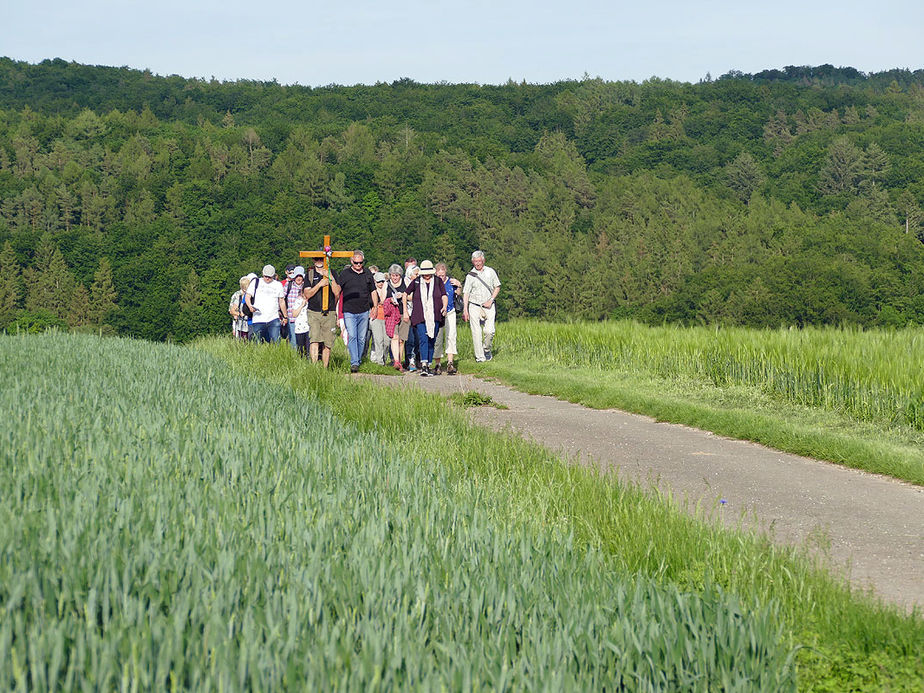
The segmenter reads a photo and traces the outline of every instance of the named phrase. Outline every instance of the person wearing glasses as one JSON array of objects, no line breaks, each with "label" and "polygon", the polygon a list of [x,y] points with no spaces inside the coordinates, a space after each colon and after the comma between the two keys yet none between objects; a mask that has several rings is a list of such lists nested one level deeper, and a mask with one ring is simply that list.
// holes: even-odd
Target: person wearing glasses
[{"label": "person wearing glasses", "polygon": [[[250,332],[252,341],[279,342],[282,322],[287,320],[284,289],[281,283],[275,280],[275,268],[271,265],[265,265],[261,277],[256,278],[250,282],[245,295],[245,301],[253,316],[252,327]],[[280,315],[284,316],[281,322]]]},{"label": "person wearing glasses", "polygon": [[350,265],[342,270],[336,281],[340,284],[345,326],[348,333],[348,346],[351,373],[357,372],[365,349],[369,322],[377,313],[378,295],[373,276],[364,266],[364,254],[357,249],[353,254]]}]

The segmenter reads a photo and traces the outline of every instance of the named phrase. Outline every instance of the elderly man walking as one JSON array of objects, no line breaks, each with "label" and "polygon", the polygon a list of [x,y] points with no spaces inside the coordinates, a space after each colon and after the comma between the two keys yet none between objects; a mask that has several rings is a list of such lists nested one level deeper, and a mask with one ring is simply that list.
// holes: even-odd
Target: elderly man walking
[{"label": "elderly man walking", "polygon": [[463,288],[463,319],[470,323],[476,362],[483,362],[492,359],[492,345],[495,332],[495,323],[496,311],[495,300],[500,290],[501,284],[495,270],[485,265],[484,253],[477,249],[471,256],[473,268],[466,276]]}]

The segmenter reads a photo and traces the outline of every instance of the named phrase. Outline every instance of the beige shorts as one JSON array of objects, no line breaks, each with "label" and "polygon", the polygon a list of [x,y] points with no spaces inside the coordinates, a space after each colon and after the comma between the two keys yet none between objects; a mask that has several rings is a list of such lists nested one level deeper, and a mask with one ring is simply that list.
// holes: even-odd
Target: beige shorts
[{"label": "beige shorts", "polygon": [[331,311],[324,315],[323,312],[315,311],[308,311],[308,318],[310,343],[323,343],[327,348],[332,348],[336,337],[336,332],[337,320],[335,311]]},{"label": "beige shorts", "polygon": [[400,341],[407,341],[410,331],[410,322],[402,319],[398,326],[396,330],[396,335]]}]

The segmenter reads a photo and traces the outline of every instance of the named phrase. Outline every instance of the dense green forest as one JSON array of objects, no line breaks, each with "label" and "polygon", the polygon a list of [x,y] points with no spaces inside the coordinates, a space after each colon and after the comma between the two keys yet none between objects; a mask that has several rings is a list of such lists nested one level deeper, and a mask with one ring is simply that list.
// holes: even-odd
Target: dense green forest
[{"label": "dense green forest", "polygon": [[419,84],[409,80],[366,86],[312,88],[251,81],[220,82],[50,60],[36,65],[0,58],[0,328],[57,324],[176,341],[226,328],[228,301],[241,275],[270,262],[281,267],[329,233],[338,249],[363,248],[369,261],[383,266],[412,255],[446,261],[456,275],[467,269],[470,251],[482,247],[505,283],[498,306],[502,315],[588,318],[631,317],[647,322],[715,323],[760,326],[819,324],[896,325],[924,321],[924,70],[865,74],[851,68],[795,67],[747,75],[735,72],[695,84],[653,79],[640,83],[584,79],[544,85]]}]

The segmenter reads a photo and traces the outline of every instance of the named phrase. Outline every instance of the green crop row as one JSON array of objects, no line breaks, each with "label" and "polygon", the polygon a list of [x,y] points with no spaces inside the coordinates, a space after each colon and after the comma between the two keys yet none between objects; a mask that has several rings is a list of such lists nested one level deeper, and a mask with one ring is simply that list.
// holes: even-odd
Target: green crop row
[{"label": "green crop row", "polygon": [[663,378],[702,378],[718,386],[733,385],[758,386],[771,395],[792,403],[844,411],[862,420],[905,424],[924,431],[924,328],[915,327],[898,330],[870,330],[823,328],[772,331],[737,328],[663,326],[651,327],[628,321],[576,324],[515,320],[504,324],[500,337],[504,352],[529,361],[570,364],[602,371],[636,369]]},{"label": "green crop row", "polygon": [[[336,417],[316,396],[250,378],[212,355],[167,345],[51,333],[39,336],[0,337],[0,499],[0,688],[12,690],[108,690],[433,689],[790,690],[795,687],[794,649],[774,605],[741,600],[706,578],[695,593],[622,570],[612,554],[577,541],[568,525],[540,530],[529,521],[500,524],[479,478],[453,475],[425,445],[415,452]],[[242,355],[268,353],[242,346]]]}]

